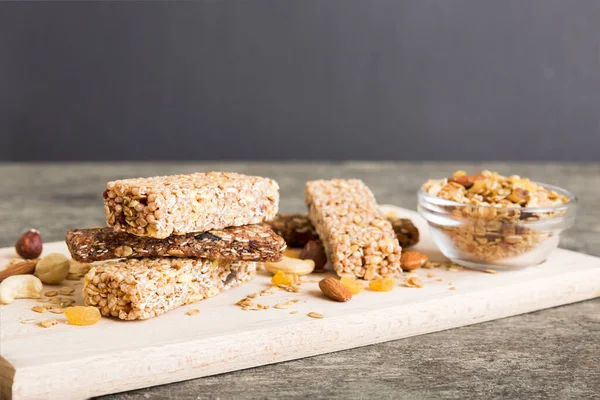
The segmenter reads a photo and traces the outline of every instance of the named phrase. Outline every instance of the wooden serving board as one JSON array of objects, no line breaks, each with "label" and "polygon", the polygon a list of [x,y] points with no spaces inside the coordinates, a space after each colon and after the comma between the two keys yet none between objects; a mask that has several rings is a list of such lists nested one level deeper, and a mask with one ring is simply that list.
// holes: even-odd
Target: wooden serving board
[{"label": "wooden serving board", "polygon": [[[600,258],[558,249],[544,265],[526,269],[488,274],[469,270],[449,271],[441,269],[419,270],[418,274],[426,285],[420,289],[397,286],[392,292],[382,293],[366,290],[346,303],[337,303],[322,297],[316,282],[305,282],[300,293],[281,292],[256,299],[259,303],[272,306],[288,299],[300,299],[292,308],[244,311],[234,303],[249,294],[259,292],[270,285],[270,276],[263,272],[252,282],[213,298],[177,309],[162,316],[147,321],[127,322],[105,318],[95,325],[86,327],[67,325],[65,316],[48,313],[38,314],[30,310],[36,304],[35,300],[15,300],[12,304],[0,306],[0,397],[18,399],[77,399],[179,381],[341,350],[483,322],[593,298],[600,296]],[[422,233],[422,240],[417,248],[436,259],[441,258],[430,239],[424,221],[414,212],[387,206],[415,221]],[[32,324],[22,324],[20,319],[57,319],[60,323],[48,329]],[[45,252],[67,252],[65,244],[57,242],[45,245]],[[14,256],[14,249],[0,249],[0,266]],[[309,312],[320,312],[325,318],[314,319],[307,316]],[[82,282],[66,281],[65,284],[80,289]],[[189,317],[185,312],[198,307],[200,313]],[[309,281],[320,279],[326,274],[315,274],[308,277]],[[81,304],[81,295],[74,297]]]}]

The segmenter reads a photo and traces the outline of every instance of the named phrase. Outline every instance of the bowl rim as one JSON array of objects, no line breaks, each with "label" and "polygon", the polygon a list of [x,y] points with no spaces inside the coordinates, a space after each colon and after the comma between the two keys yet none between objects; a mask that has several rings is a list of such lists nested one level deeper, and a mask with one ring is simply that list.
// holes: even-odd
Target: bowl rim
[{"label": "bowl rim", "polygon": [[539,213],[560,211],[574,207],[580,200],[571,192],[561,187],[536,181],[533,182],[547,189],[558,193],[567,197],[568,201],[565,203],[553,206],[537,207],[518,207],[514,206],[506,207],[499,207],[492,205],[465,204],[441,198],[425,192],[421,186],[418,191],[419,203],[421,199],[427,200],[432,199],[439,205],[442,205],[458,207],[466,207],[490,209],[490,208],[508,210],[518,210],[522,212],[534,212]]}]

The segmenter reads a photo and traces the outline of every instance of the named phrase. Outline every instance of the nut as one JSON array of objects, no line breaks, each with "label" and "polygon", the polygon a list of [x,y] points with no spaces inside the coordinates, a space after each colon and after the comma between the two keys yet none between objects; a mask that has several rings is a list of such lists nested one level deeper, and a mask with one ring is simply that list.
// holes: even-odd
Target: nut
[{"label": "nut", "polygon": [[0,271],[0,282],[10,276],[17,275],[27,274],[31,274],[34,272],[36,264],[39,262],[39,259],[25,260],[18,259],[14,259],[6,265],[4,269]]},{"label": "nut", "polygon": [[25,259],[34,259],[40,256],[42,252],[43,248],[42,239],[40,234],[38,230],[31,229],[22,235],[18,240],[15,245],[15,250],[19,256]]},{"label": "nut", "polygon": [[67,276],[69,272],[70,263],[67,257],[59,253],[51,253],[40,260],[35,269],[34,273],[44,284],[60,284]]},{"label": "nut", "polygon": [[415,250],[409,250],[411,251],[406,251],[401,254],[401,266],[403,270],[410,271],[415,270],[422,267],[429,260],[427,255]]},{"label": "nut", "polygon": [[309,240],[306,244],[300,253],[298,258],[304,260],[309,259],[314,261],[315,265],[315,270],[322,270],[325,266],[327,262],[327,257],[323,245],[319,242],[313,240]]},{"label": "nut", "polygon": [[270,273],[274,274],[280,271],[287,273],[291,273],[299,275],[307,275],[311,273],[315,268],[315,262],[309,259],[305,260],[297,259],[284,256],[281,262],[265,262],[265,267]]},{"label": "nut", "polygon": [[40,298],[41,293],[43,286],[41,281],[33,275],[13,275],[3,280],[0,284],[0,304],[10,304],[15,298]]},{"label": "nut", "polygon": [[352,298],[352,294],[349,288],[344,285],[338,280],[329,276],[328,278],[325,278],[319,282],[319,287],[323,293],[328,297],[336,301],[341,302],[346,302]]}]

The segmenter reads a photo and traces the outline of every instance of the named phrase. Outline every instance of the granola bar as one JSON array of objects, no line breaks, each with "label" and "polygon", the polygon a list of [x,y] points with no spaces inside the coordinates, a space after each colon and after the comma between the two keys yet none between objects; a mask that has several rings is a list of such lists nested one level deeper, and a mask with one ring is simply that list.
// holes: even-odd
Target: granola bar
[{"label": "granola bar", "polygon": [[[283,238],[289,247],[303,247],[309,240],[318,240],[319,238],[307,214],[279,214],[272,220],[266,222],[274,231]],[[390,221],[402,248],[407,248],[416,245],[419,241],[419,230],[410,219],[393,216],[386,217]]]},{"label": "granola bar", "polygon": [[98,307],[103,316],[117,317],[123,320],[141,320],[158,316],[179,306],[205,299],[249,281],[256,275],[256,262],[240,262],[234,263],[204,259],[174,258],[163,258],[161,259],[130,259],[122,261],[109,261],[94,267],[85,275],[83,294],[85,304]]},{"label": "granola bar", "polygon": [[181,235],[194,232],[201,232],[228,227],[260,223],[272,218],[277,214],[279,199],[278,184],[271,179],[234,173],[216,172],[181,175],[128,179],[109,182],[104,193],[104,207],[107,223],[117,232],[126,232],[136,235],[162,239],[172,235]]},{"label": "granola bar", "polygon": [[227,261],[266,261],[275,262],[281,260],[286,245],[283,239],[277,235],[267,226],[263,224],[254,224],[242,226],[176,236],[171,236],[165,239],[157,239],[132,235],[125,232],[115,232],[110,228],[97,228],[70,230],[66,235],[66,243],[73,259],[83,262],[101,261],[119,258],[140,258],[181,257],[219,259]]},{"label": "granola bar", "polygon": [[309,211],[308,215],[324,245],[328,258],[339,276],[357,277],[369,280],[384,276],[393,275],[401,271],[400,262],[401,249],[391,224],[385,217],[377,204],[374,196],[367,186],[360,180],[350,180],[334,179],[332,180],[319,180],[307,182],[305,194]]}]

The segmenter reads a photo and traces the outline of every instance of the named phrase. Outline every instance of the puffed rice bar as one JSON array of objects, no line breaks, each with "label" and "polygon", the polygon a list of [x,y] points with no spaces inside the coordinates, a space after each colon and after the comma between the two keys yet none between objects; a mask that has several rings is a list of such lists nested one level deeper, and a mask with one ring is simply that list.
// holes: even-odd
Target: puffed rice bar
[{"label": "puffed rice bar", "polygon": [[[307,214],[279,214],[272,220],[266,222],[275,232],[283,238],[289,247],[303,247],[309,240],[318,240],[319,238]],[[387,216],[398,239],[400,246],[404,249],[416,245],[419,241],[419,230],[410,219],[393,216]]]},{"label": "puffed rice bar", "polygon": [[180,306],[208,298],[248,281],[256,275],[256,262],[241,262],[233,263],[203,259],[175,258],[163,258],[161,259],[131,259],[123,261],[110,261],[95,266],[85,276],[83,294],[85,304],[98,307],[103,316],[117,317],[123,320],[142,320],[157,316]]},{"label": "puffed rice bar", "polygon": [[310,181],[306,183],[305,196],[309,211],[308,215],[316,230],[325,248],[329,260],[339,276],[363,278],[368,280],[396,274],[402,271],[400,264],[401,249],[391,224],[385,217],[377,204],[374,196],[368,187],[360,180],[350,180],[335,179]]},{"label": "puffed rice bar", "polygon": [[171,236],[165,239],[157,239],[132,235],[125,232],[115,232],[110,228],[95,228],[71,230],[67,232],[65,241],[73,259],[83,262],[101,261],[119,258],[140,258],[181,257],[219,259],[230,261],[263,261],[276,262],[281,260],[286,246],[285,241],[266,225],[262,224],[240,226],[205,232]]},{"label": "puffed rice bar", "polygon": [[279,199],[278,184],[271,179],[234,173],[210,172],[181,175],[128,179],[109,182],[104,193],[104,208],[108,225],[114,228],[115,232],[126,232],[136,235],[163,239],[171,235],[181,235],[194,232],[201,232],[228,227],[260,223],[272,218],[277,214]]}]

